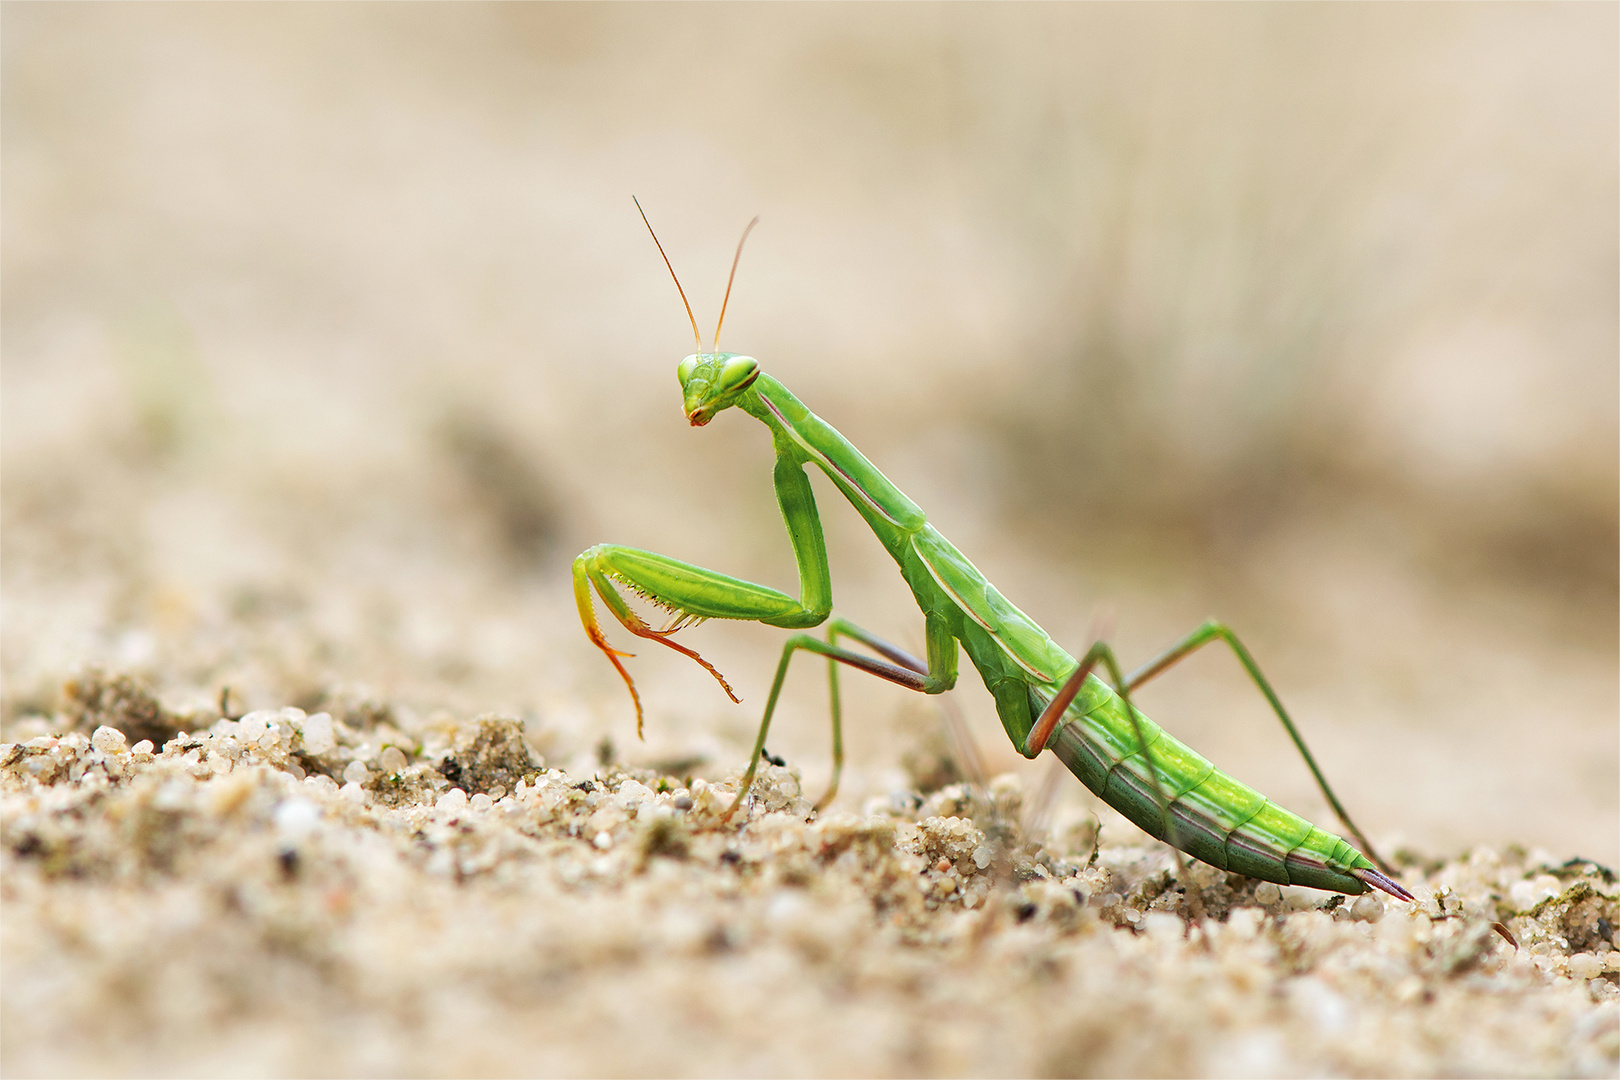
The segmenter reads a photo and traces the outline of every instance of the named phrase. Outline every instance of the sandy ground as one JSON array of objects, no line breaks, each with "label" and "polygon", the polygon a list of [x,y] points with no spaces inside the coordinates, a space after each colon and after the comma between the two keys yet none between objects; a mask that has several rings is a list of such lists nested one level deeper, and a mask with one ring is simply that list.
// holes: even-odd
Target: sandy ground
[{"label": "sandy ground", "polygon": [[[1415,905],[1267,885],[1202,866],[1174,875],[1162,850],[1096,841],[1095,821],[1030,825],[1025,791],[1016,776],[873,801],[864,814],[813,815],[793,771],[768,765],[746,811],[723,823],[732,786],[604,767],[587,778],[544,767],[514,720],[491,716],[408,735],[374,710],[309,715],[293,708],[256,712],[175,737],[160,751],[106,726],[4,747],[7,1074],[84,1074],[1235,1075],[1612,1075],[1620,1052],[1620,953],[1612,944],[1620,897],[1614,874],[1594,864],[1490,848],[1404,871]],[[74,684],[84,721],[173,722],[149,698],[117,681]]]},{"label": "sandy ground", "polygon": [[[1612,867],[1620,864],[1619,60],[1613,7],[1273,8],[217,7],[2,5],[0,352],[0,1066],[8,1075],[478,1073],[1613,1074],[1620,1051]],[[679,416],[673,369],[691,337],[629,194],[647,206],[708,334],[740,226],[758,211],[724,332],[852,439],[1020,606],[1075,652],[1101,616],[1130,664],[1215,614],[1237,627],[1276,684],[1348,805],[1421,900],[1406,906],[1261,887],[1171,858],[1076,784],[1014,754],[970,671],[951,696],[962,720],[892,687],[845,679],[849,764],[837,802],[808,815],[829,774],[824,680],[795,671],[769,745],[785,761],[758,802],[720,826],[781,646],[777,630],[710,623],[682,635],[732,679],[742,707],[672,653],[630,661],[648,711],[641,743],[622,682],[581,634],[567,580],[573,553],[611,539],[793,590],[762,432],[736,414],[695,432]],[[1231,658],[1208,651],[1142,691],[1143,708],[1220,766],[1327,828],[1332,813]],[[915,649],[922,625],[893,567],[830,488],[819,488],[840,614]]]}]

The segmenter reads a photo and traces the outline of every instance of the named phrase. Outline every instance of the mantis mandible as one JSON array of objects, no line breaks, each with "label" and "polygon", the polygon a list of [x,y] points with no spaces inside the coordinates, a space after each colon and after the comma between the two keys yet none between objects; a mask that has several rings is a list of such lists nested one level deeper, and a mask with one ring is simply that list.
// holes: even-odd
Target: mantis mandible
[{"label": "mantis mandible", "polygon": [[[588,549],[573,562],[574,595],[585,632],[619,672],[631,692],[640,736],[643,710],[632,677],[596,622],[592,588],[626,631],[687,655],[708,670],[734,702],[740,700],[720,672],[693,650],[671,640],[680,629],[711,618],[745,620],[803,632],[827,621],[832,611],[831,578],[822,528],[805,466],[817,467],[854,508],[897,564],[923,616],[927,659],[919,658],[840,617],[829,621],[825,639],[799,632],[785,642],[749,763],[727,817],[744,803],[751,788],[790,662],[799,651],[827,657],[830,683],[833,769],[830,786],[815,807],[822,810],[836,794],[844,760],[838,670],[843,664],[927,695],[949,691],[956,682],[960,648],[979,672],[1014,747],[1030,759],[1049,749],[1095,794],[1156,839],[1212,866],[1272,882],[1361,895],[1374,887],[1407,902],[1413,900],[1350,819],[1270,684],[1244,645],[1224,624],[1211,620],[1127,677],[1106,640],[1097,640],[1076,660],[992,585],[865,456],[748,356],[718,351],[719,335],[742,248],[756,217],[739,241],[711,351],[705,351],[689,303],[676,279],[698,346],[677,368],[688,423],[699,428],[733,406],[760,421],[769,430],[775,454],[774,485],[799,573],[799,597],[648,551],[605,543]],[[1362,850],[1285,810],[1217,768],[1133,708],[1130,692],[1215,640],[1227,644],[1289,734],[1329,803]],[[624,600],[623,587],[671,615],[662,628],[651,627]],[[844,638],[871,651],[862,653],[839,643]],[[674,268],[652,234],[672,277]]]}]

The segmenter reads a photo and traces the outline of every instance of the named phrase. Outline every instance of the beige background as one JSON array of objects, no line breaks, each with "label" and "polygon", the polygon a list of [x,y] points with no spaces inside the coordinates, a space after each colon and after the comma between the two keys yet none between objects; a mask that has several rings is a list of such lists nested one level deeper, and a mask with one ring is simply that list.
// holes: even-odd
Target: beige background
[{"label": "beige background", "polygon": [[[1620,842],[1617,717],[1617,26],[1612,6],[1278,7],[6,6],[3,10],[3,631],[4,719],[49,710],[61,678],[87,662],[147,673],[170,705],[211,701],[226,684],[249,706],[312,702],[338,686],[370,690],[408,714],[516,712],[555,762],[588,768],[604,734],[633,762],[705,754],[713,776],[738,765],[770,678],[780,632],[710,624],[686,635],[739,686],[741,709],[674,655],[632,661],[648,706],[648,744],[635,746],[624,688],[580,634],[567,589],[568,557],[598,539],[637,544],[787,588],[793,584],[761,430],[738,414],[694,432],[680,419],[673,370],[691,342],[677,297],[628,197],[639,194],[709,331],[740,227],[762,215],[738,276],[723,344],[753,354],[891,475],[1012,599],[1075,651],[1102,606],[1129,662],[1216,613],[1244,634],[1372,835],[1429,852],[1509,842],[1614,863]],[[1327,816],[1297,758],[1229,658],[1209,655],[1143,694],[1146,709],[1217,763],[1308,816]],[[915,642],[921,622],[882,551],[823,487],[839,611],[880,633]],[[936,715],[894,688],[852,686],[848,806],[903,781],[896,765]],[[798,672],[773,745],[816,783],[827,770],[822,678]],[[1019,766],[971,673],[956,694],[995,770]]]}]

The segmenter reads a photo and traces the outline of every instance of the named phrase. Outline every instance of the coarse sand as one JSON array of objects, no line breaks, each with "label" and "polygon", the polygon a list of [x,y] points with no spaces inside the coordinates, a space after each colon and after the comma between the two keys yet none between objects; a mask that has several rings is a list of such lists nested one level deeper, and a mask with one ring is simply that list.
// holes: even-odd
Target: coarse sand
[{"label": "coarse sand", "polygon": [[67,685],[57,715],[19,722],[0,752],[3,826],[4,1069],[7,1075],[440,1074],[703,1075],[1613,1075],[1620,1052],[1620,888],[1607,868],[1514,849],[1479,848],[1440,864],[1399,856],[1415,905],[1262,884],[1197,863],[1178,873],[1164,848],[1123,843],[1142,834],[1093,822],[1050,828],[1014,776],[869,800],[862,813],[814,814],[793,770],[767,765],[745,811],[724,822],[736,785],[606,766],[587,776],[547,767],[513,719],[438,720],[415,731],[375,703],[336,715],[285,708],[240,716],[172,715],[131,679],[92,672]]}]

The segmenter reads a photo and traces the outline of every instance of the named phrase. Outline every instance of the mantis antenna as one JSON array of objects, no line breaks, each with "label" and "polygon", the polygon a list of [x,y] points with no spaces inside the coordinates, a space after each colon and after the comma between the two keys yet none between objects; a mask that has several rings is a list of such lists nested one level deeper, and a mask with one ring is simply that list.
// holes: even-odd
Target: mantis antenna
[{"label": "mantis antenna", "polygon": [[714,338],[714,351],[718,353],[718,339],[724,318],[742,249],[750,232],[760,222],[757,214],[745,228],[738,244],[730,274]]},{"label": "mantis antenna", "polygon": [[[688,315],[693,329],[698,353],[702,354],[701,338],[692,311],[682,288],[669,260],[660,243],[645,214],[644,210],[640,207],[639,200],[633,196],[632,198],[657,247],[676,285]],[[734,260],[733,275],[735,271],[735,262]],[[740,244],[738,254],[740,258]],[[746,238],[746,230],[744,235]]]}]

